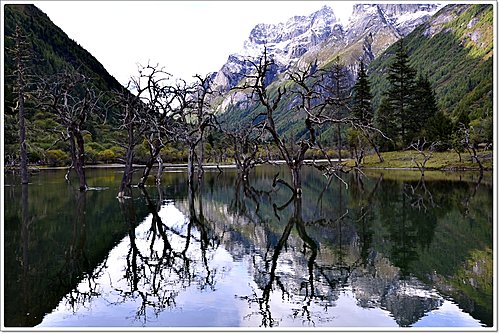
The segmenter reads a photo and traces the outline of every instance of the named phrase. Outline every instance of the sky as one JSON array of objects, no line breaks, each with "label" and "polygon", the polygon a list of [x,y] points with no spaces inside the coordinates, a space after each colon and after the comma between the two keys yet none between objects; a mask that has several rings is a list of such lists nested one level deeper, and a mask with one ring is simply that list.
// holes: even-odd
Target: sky
[{"label": "sky", "polygon": [[348,1],[310,1],[33,1],[35,5],[48,15],[50,19],[70,37],[88,51],[121,83],[125,86],[131,76],[137,74],[137,64],[159,64],[175,77],[188,80],[195,74],[205,75],[210,72],[218,71],[227,60],[228,56],[241,50],[253,27],[259,23],[280,23],[296,15],[308,15],[318,10],[325,4],[332,8],[338,20],[346,22],[352,10],[352,3]]}]

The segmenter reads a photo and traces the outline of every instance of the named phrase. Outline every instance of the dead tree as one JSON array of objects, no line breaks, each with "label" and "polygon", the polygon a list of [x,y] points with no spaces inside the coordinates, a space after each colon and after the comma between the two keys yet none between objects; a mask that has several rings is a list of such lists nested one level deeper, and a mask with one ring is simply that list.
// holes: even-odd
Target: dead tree
[{"label": "dead tree", "polygon": [[17,109],[19,129],[19,152],[20,164],[21,184],[28,184],[28,163],[26,131],[26,101],[34,97],[31,91],[31,86],[35,81],[30,65],[36,57],[32,50],[33,48],[27,37],[23,32],[21,27],[17,25],[13,36],[6,36],[6,40],[8,40],[12,43],[12,47],[5,47],[5,56],[13,59],[14,65],[12,72],[5,75],[14,77],[14,84],[13,91],[15,95],[16,104],[12,109],[14,114]]},{"label": "dead tree", "polygon": [[248,176],[250,172],[256,165],[268,162],[266,158],[259,156],[259,142],[263,135],[262,129],[255,128],[251,124],[232,130],[224,129],[224,132],[229,139],[234,151],[234,159],[239,175],[245,182],[248,181]]},{"label": "dead tree", "polygon": [[[117,197],[121,199],[127,196],[130,192],[130,188],[134,171],[133,167],[134,151],[140,140],[143,133],[145,132],[147,125],[143,118],[144,116],[144,106],[138,96],[140,92],[138,92],[137,96],[131,93],[127,88],[123,90],[114,92],[114,104],[119,108],[120,129],[125,132],[125,136],[122,140],[115,143],[125,149],[125,156],[123,160],[124,166],[124,170]],[[133,86],[134,80],[130,80],[128,87]]]},{"label": "dead tree", "polygon": [[86,123],[91,116],[96,113],[99,107],[100,96],[96,94],[94,87],[92,85],[90,78],[80,73],[68,69],[63,72],[55,75],[55,76],[42,81],[39,86],[38,97],[42,107],[47,108],[55,114],[59,124],[62,128],[61,135],[63,139],[68,141],[70,145],[71,164],[65,178],[69,181],[68,176],[73,167],[79,179],[79,188],[82,192],[88,189],[84,167],[85,152],[84,145],[84,138]]},{"label": "dead tree", "polygon": [[171,75],[157,65],[153,66],[148,64],[147,66],[139,66],[139,76],[135,83],[142,85],[135,88],[142,93],[139,98],[144,105],[144,122],[148,125],[143,134],[144,141],[148,146],[149,157],[143,170],[138,186],[143,187],[148,177],[155,162],[158,162],[158,170],[155,182],[159,185],[163,167],[163,162],[161,156],[161,151],[169,140],[171,135],[171,126],[169,118],[171,117],[172,113],[171,105],[175,98],[172,88],[168,84]]},{"label": "dead tree", "polygon": [[25,106],[25,100],[28,94],[28,63],[33,57],[30,44],[19,26],[17,24],[14,34],[11,38],[15,44],[11,49],[5,49],[14,58],[15,66],[14,70],[12,74],[16,77],[14,90],[17,95],[17,101],[15,109],[18,109],[20,161],[21,184],[28,184],[29,180],[28,175],[28,162],[26,145]]},{"label": "dead tree", "polygon": [[303,161],[296,160],[280,134],[279,134],[274,121],[275,113],[278,109],[279,105],[286,93],[286,87],[278,87],[277,94],[274,98],[269,95],[268,83],[266,81],[267,74],[274,63],[272,59],[268,58],[267,49],[265,46],[263,53],[257,61],[247,60],[253,68],[254,71],[249,75],[246,76],[245,81],[242,85],[235,88],[237,89],[250,91],[252,101],[255,97],[264,108],[264,111],[258,114],[253,121],[256,122],[260,119],[258,126],[264,129],[269,133],[276,145],[282,158],[284,159],[292,174],[293,192],[299,196],[301,193],[300,168]]},{"label": "dead tree", "polygon": [[459,129],[460,143],[465,149],[469,154],[472,162],[476,162],[479,167],[481,175],[483,174],[484,170],[484,166],[479,155],[477,151],[477,144],[475,140],[475,130],[473,126],[467,126],[460,124],[461,125]]},{"label": "dead tree", "polygon": [[176,127],[172,131],[177,140],[186,145],[188,149],[188,180],[192,184],[196,165],[198,176],[200,179],[203,173],[204,151],[204,139],[207,129],[211,127],[216,127],[217,122],[214,112],[209,103],[209,98],[213,93],[210,88],[210,76],[203,77],[196,75],[196,82],[192,84],[188,84],[183,80],[178,80],[177,84],[172,88],[175,96],[175,107],[172,111],[173,127]]},{"label": "dead tree", "polygon": [[[318,137],[318,129],[326,125],[343,124],[349,124],[355,128],[372,128],[359,122],[353,117],[339,117],[337,108],[348,108],[344,101],[334,96],[332,97],[324,93],[326,91],[324,73],[316,70],[316,64],[311,64],[303,68],[298,68],[288,73],[291,90],[287,91],[287,85],[279,86],[276,93],[272,96],[266,79],[273,62],[268,56],[265,47],[262,56],[256,61],[248,60],[254,70],[252,74],[246,76],[245,82],[236,89],[249,91],[251,95],[250,99],[256,100],[265,109],[254,118],[254,123],[268,132],[278,149],[282,158],[290,170],[291,174],[292,185],[287,186],[300,198],[302,191],[301,169],[305,162],[306,153],[313,148],[319,149],[326,161],[326,165],[312,164],[327,173],[332,174],[343,167],[334,163],[323,147]],[[295,140],[287,140],[278,130],[275,124],[275,112],[280,108],[287,108],[281,105],[285,96],[289,97],[292,105],[287,111],[297,113],[303,122],[303,133]],[[275,178],[275,183],[287,183],[283,180]]]},{"label": "dead tree", "polygon": [[436,146],[440,142],[434,142],[430,143],[429,147],[427,147],[427,142],[425,139],[421,140],[420,139],[416,142],[412,142],[408,149],[412,149],[418,152],[422,159],[423,160],[419,161],[413,156],[411,158],[413,162],[417,167],[420,171],[422,176],[424,176],[425,168],[426,163],[431,159]]}]

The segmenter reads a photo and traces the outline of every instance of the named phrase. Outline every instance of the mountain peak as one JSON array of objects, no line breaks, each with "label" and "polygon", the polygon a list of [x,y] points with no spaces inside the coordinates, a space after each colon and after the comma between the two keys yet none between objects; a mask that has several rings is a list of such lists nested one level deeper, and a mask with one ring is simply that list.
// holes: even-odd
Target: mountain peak
[{"label": "mountain peak", "polygon": [[[215,79],[215,85],[224,91],[230,90],[232,84],[239,82],[251,70],[245,63],[244,59],[251,59],[261,55],[265,44],[269,56],[274,58],[276,66],[273,76],[282,73],[299,62],[303,57],[307,56],[309,60],[318,56],[318,51],[328,45],[328,51],[323,51],[323,55],[346,50],[346,46],[356,45],[363,46],[364,50],[358,50],[354,52],[348,51],[357,60],[362,59],[371,60],[396,40],[407,34],[437,11],[437,5],[402,4],[355,4],[347,26],[343,26],[337,19],[332,8],[326,5],[308,15],[302,16],[294,16],[283,22],[271,24],[267,23],[257,24],[251,31],[248,38],[244,41],[243,49],[229,57],[228,61],[221,69]],[[353,59],[345,59],[349,62]]]}]

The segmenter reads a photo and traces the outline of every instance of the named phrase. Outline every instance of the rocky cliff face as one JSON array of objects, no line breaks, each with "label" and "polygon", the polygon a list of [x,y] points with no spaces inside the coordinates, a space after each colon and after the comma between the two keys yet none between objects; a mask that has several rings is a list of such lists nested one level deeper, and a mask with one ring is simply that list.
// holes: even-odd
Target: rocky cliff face
[{"label": "rocky cliff face", "polygon": [[243,48],[240,52],[230,55],[227,62],[217,74],[214,81],[217,88],[223,91],[227,91],[235,85],[247,74],[252,70],[251,66],[244,61],[248,59],[252,60],[261,55],[266,45],[269,54],[275,59],[276,66],[269,80],[273,79],[275,75],[283,72],[297,61],[301,56],[307,52],[310,47],[320,44],[330,38],[343,38],[344,32],[342,26],[338,23],[333,11],[330,7],[325,6],[318,11],[313,13],[308,16],[297,16],[290,18],[286,23],[270,24],[258,24],[252,30],[248,38],[243,44]]},{"label": "rocky cliff face", "polygon": [[359,4],[354,6],[349,22],[344,26],[337,19],[332,9],[326,6],[307,16],[297,16],[290,18],[287,22],[275,24],[258,24],[251,32],[242,49],[237,53],[230,55],[227,62],[215,75],[214,84],[216,89],[225,92],[235,86],[244,76],[252,71],[251,65],[244,60],[258,58],[266,45],[269,54],[275,59],[276,66],[268,79],[272,80],[279,74],[298,63],[307,62],[318,59],[320,65],[329,61],[339,53],[343,62],[351,66],[352,72],[356,70],[356,62],[362,60],[368,63],[398,39],[410,33],[416,26],[429,19],[441,6],[433,4]]}]

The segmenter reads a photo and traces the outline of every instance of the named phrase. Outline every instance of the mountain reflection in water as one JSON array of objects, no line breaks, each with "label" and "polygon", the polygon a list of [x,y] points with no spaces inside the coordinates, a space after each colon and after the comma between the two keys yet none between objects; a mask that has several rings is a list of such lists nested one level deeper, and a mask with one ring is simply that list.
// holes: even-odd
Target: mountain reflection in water
[{"label": "mountain reflection in water", "polygon": [[[277,168],[259,167],[247,183],[228,170],[221,174],[206,172],[203,180],[188,187],[184,174],[167,175],[162,186],[134,190],[132,198],[120,201],[115,198],[102,198],[108,190],[74,195],[72,236],[57,269],[60,284],[66,283],[58,302],[48,309],[39,326],[85,327],[90,326],[226,327],[247,326],[254,327],[301,326],[362,327],[425,326],[429,327],[492,326],[492,188],[485,181],[473,176],[473,181],[428,180],[417,177],[375,173],[365,176],[350,174],[343,181],[328,179],[310,168],[305,170],[305,185],[302,198],[293,198],[289,189],[270,186]],[[113,208],[113,215],[122,225],[122,236],[107,254],[93,255],[91,236],[95,218],[93,211],[99,203]],[[11,248],[34,250],[23,245]],[[37,236],[38,246],[43,240],[43,236]]]}]

